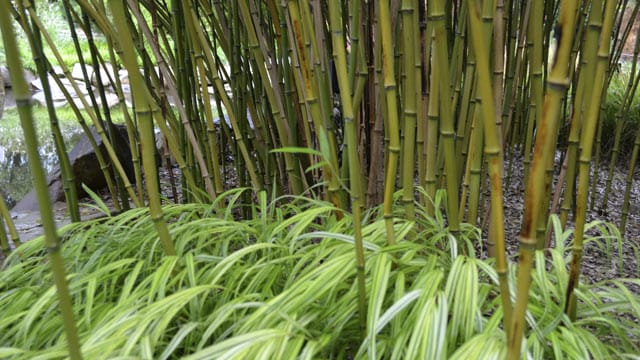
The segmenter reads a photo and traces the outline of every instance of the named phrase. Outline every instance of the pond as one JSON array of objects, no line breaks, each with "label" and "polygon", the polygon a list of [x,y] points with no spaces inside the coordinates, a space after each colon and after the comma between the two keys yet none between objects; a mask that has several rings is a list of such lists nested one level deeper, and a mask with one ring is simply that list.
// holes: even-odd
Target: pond
[{"label": "pond", "polygon": [[[6,109],[0,119],[0,195],[10,208],[33,188],[30,169],[27,157],[26,146],[22,129],[15,109]],[[46,172],[52,172],[58,165],[58,160],[52,135],[48,123],[48,116],[46,110],[40,107],[34,107],[34,114],[39,146],[39,155]],[[82,134],[82,128],[74,121],[65,120],[60,125],[68,152],[77,142]]]}]

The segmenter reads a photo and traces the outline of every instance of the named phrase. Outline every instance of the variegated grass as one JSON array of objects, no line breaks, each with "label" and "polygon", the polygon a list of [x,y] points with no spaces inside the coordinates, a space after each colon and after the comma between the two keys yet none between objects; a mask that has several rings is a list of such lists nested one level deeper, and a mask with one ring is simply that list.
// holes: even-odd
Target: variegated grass
[{"label": "variegated grass", "polygon": [[[367,337],[360,341],[352,218],[349,214],[337,220],[331,203],[297,197],[268,198],[260,193],[250,220],[238,220],[240,188],[218,197],[219,204],[168,205],[163,208],[178,256],[164,256],[147,209],[133,209],[120,215],[67,226],[61,229],[66,266],[84,357],[94,359],[108,358],[267,359],[369,358],[374,359],[467,359],[502,358],[506,354],[497,275],[490,261],[478,259],[473,250],[479,231],[464,224],[455,241],[445,241],[452,237],[440,213],[429,219],[418,203],[415,222],[394,220],[396,244],[388,246],[382,209],[375,208],[364,214],[368,224],[362,228],[366,261],[366,287],[368,295]],[[571,323],[563,312],[571,232],[556,232],[556,248],[548,250],[550,257],[537,253],[527,320],[530,327],[522,350],[529,358],[605,358],[638,352],[640,335],[636,322],[640,315],[640,297],[627,289],[630,284],[640,285],[639,280],[624,279],[581,285],[576,291],[579,300],[578,321]],[[41,238],[25,243],[9,256],[0,274],[0,358],[65,358],[67,349]],[[436,210],[442,206],[442,193],[434,201]],[[415,242],[405,239],[414,230]],[[514,267],[510,267],[509,277],[514,280]],[[559,230],[557,219],[550,224]]]}]

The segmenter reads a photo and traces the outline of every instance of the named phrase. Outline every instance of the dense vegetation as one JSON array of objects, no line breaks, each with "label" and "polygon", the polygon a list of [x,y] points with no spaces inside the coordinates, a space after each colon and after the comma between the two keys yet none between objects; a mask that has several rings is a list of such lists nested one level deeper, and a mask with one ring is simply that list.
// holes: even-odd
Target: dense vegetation
[{"label": "dense vegetation", "polygon": [[[640,6],[622,1],[343,1],[128,1],[66,0],[61,2],[86,83],[102,76],[119,96],[133,156],[134,174],[129,179],[109,143],[114,130],[110,109],[102,105],[107,85],[79,98],[87,111],[75,113],[84,130],[96,126],[109,154],[100,158],[119,216],[81,223],[74,183],[53,105],[47,107],[61,163],[72,224],[56,235],[31,121],[30,92],[23,80],[10,14],[26,35],[40,79],[61,80],[46,76],[57,63],[78,94],[81,83],[73,78],[32,3],[2,2],[0,25],[40,204],[45,236],[17,248],[7,259],[0,277],[0,355],[22,358],[95,357],[290,358],[599,358],[633,356],[640,351],[638,279],[625,279],[587,285],[579,281],[584,244],[595,240],[612,253],[611,242],[632,252],[635,246],[623,238],[640,138],[637,124],[632,152],[620,150],[631,143],[623,134],[638,82],[637,43],[626,78],[615,78],[613,71]],[[614,135],[611,164],[622,151],[629,159],[626,195],[619,226],[587,221],[592,154],[599,155],[604,132]],[[506,256],[504,221],[503,204],[503,181],[516,157],[524,163],[524,205],[517,263]],[[181,173],[181,204],[164,204],[158,187],[154,127],[160,130],[166,151],[163,163],[175,162]],[[601,120],[608,87],[613,78],[624,83],[612,125]],[[124,87],[130,87],[132,108],[124,100]],[[234,183],[222,181],[228,171],[237,175]],[[216,114],[225,114],[229,121],[214,122]],[[573,230],[567,227],[570,214],[576,222]],[[476,226],[488,224],[485,237]],[[117,72],[126,68],[126,82]],[[621,21],[628,8],[631,20]]]}]

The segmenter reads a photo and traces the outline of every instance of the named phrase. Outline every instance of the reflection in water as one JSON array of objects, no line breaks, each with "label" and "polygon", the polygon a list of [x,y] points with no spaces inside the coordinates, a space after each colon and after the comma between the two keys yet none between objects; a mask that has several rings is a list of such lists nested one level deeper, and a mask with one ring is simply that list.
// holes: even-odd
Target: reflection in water
[{"label": "reflection in water", "polygon": [[[7,131],[16,133],[16,135],[3,137],[9,140],[4,143],[0,144],[0,194],[10,208],[33,188],[32,184],[31,173],[28,162],[25,144],[23,138],[21,129],[9,129],[3,128],[2,131]],[[55,150],[55,145],[51,135],[48,133],[39,139],[39,153],[42,164],[47,173],[51,173],[54,169],[58,167],[58,157]],[[79,127],[74,128],[64,128],[63,135],[68,152],[80,138],[83,130]]]}]

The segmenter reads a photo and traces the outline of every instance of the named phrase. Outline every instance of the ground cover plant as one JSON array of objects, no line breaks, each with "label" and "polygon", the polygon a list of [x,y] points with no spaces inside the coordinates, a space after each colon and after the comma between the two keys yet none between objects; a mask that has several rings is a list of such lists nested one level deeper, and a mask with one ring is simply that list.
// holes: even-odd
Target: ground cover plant
[{"label": "ground cover plant", "polygon": [[[590,221],[586,208],[595,206],[591,164],[600,162],[603,126],[601,105],[640,5],[624,1],[342,1],[126,1],[64,0],[62,5],[86,85],[91,75],[106,76],[106,83],[78,98],[85,111],[68,102],[85,131],[95,126],[107,153],[99,158],[114,205],[116,216],[92,222],[81,221],[75,184],[54,107],[44,85],[51,131],[56,144],[72,226],[56,233],[45,178],[39,160],[28,85],[24,80],[11,15],[27,39],[39,78],[45,80],[57,64],[77,94],[80,88],[31,2],[0,2],[0,26],[40,208],[44,236],[10,253],[2,275],[3,353],[18,358],[49,357],[326,358],[581,358],[634,357],[638,352],[638,278],[590,282],[582,276],[584,245],[597,244],[607,253],[636,250],[635,240],[623,237],[640,143],[640,131],[631,152],[622,214],[616,226]],[[118,95],[132,155],[133,176],[126,174],[111,145],[112,110],[97,103],[108,87]],[[156,138],[165,144],[163,165],[179,168],[181,196],[170,206],[159,190]],[[514,159],[522,159],[522,210],[505,218],[503,193]],[[638,80],[636,45],[620,109],[621,116],[632,106]],[[518,256],[507,254],[506,222],[520,223]],[[106,38],[106,52],[95,46],[94,32]],[[611,153],[625,153],[616,135]],[[228,117],[216,127],[214,112]],[[222,182],[229,171],[237,177],[232,183]],[[130,107],[124,100],[125,88],[131,95]],[[1,232],[2,249],[11,249]],[[0,207],[5,223],[12,218]]]},{"label": "ground cover plant", "polygon": [[[455,241],[448,241],[452,236],[440,213],[431,219],[417,203],[416,223],[399,220],[394,223],[398,241],[393,246],[386,244],[385,225],[380,206],[364,213],[369,222],[363,229],[368,300],[367,337],[361,339],[358,327],[356,273],[352,216],[347,215],[338,220],[330,203],[298,197],[284,197],[267,201],[266,193],[259,194],[259,204],[249,209],[255,215],[248,220],[238,219],[241,188],[219,198],[228,202],[222,209],[214,204],[169,205],[164,209],[177,252],[176,256],[164,256],[147,210],[138,209],[113,217],[69,225],[61,230],[63,256],[74,308],[83,355],[92,359],[110,358],[269,359],[320,358],[433,359],[444,358],[461,359],[504,358],[506,349],[499,298],[498,278],[491,261],[478,259],[473,249],[480,240],[479,230],[467,224]],[[536,359],[563,358],[573,359],[630,357],[640,350],[640,330],[636,324],[640,314],[640,296],[625,290],[628,283],[640,285],[637,278],[582,285],[579,291],[578,321],[572,323],[562,309],[568,273],[570,234],[561,231],[558,220],[554,217],[558,246],[546,256],[538,251],[527,320],[534,330],[523,343],[523,357]],[[0,274],[0,343],[13,345],[0,348],[0,357],[45,359],[66,357],[67,348],[42,237],[26,244],[10,255]],[[417,234],[413,242],[406,238],[410,232]],[[602,238],[616,236],[604,232]]]}]

